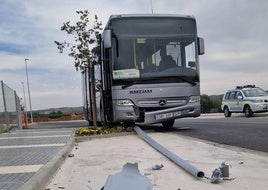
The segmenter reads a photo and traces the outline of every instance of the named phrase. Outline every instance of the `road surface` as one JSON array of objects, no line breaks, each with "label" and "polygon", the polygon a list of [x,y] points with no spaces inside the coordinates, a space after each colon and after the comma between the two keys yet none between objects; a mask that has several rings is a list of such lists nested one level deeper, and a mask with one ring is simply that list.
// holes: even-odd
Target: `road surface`
[{"label": "road surface", "polygon": [[[239,114],[233,117],[227,118],[220,115],[212,117],[203,117],[192,119],[184,119],[176,120],[174,127],[175,127],[174,132],[184,135],[194,137],[211,141],[223,144],[251,149],[266,152],[268,152],[268,115],[264,114],[256,115],[255,117],[247,118],[243,115]],[[179,130],[184,129],[186,130]]]}]

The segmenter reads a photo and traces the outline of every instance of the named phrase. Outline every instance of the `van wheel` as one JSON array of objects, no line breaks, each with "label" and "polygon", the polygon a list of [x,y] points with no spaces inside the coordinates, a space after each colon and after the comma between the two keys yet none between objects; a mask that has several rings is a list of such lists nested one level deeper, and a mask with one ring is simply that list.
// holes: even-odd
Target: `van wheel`
[{"label": "van wheel", "polygon": [[175,120],[170,120],[162,122],[162,126],[166,129],[171,129],[173,127]]},{"label": "van wheel", "polygon": [[226,117],[230,117],[231,116],[231,112],[229,110],[227,106],[225,107],[224,108],[224,116]]},{"label": "van wheel", "polygon": [[250,107],[251,106],[246,105],[248,106],[244,106],[246,107],[244,109],[245,117],[252,117],[253,116],[253,112]]}]

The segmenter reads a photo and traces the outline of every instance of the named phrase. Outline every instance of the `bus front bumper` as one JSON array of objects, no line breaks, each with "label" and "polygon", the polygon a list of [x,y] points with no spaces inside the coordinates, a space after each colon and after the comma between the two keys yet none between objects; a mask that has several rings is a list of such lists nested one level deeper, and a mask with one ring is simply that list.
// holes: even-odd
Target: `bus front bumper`
[{"label": "bus front bumper", "polygon": [[201,112],[200,111],[200,104],[198,103],[193,103],[182,106],[164,109],[157,110],[153,111],[146,111],[141,114],[138,107],[132,106],[115,106],[114,113],[114,122],[137,122],[145,124],[159,123],[170,120],[187,117],[196,117],[200,116]]},{"label": "bus front bumper", "polygon": [[161,110],[153,111],[149,112],[145,112],[144,124],[160,123],[165,121],[170,120],[187,117],[196,117],[200,116],[201,112],[200,111],[200,106],[192,105],[194,106],[184,105],[186,106],[177,107]]}]

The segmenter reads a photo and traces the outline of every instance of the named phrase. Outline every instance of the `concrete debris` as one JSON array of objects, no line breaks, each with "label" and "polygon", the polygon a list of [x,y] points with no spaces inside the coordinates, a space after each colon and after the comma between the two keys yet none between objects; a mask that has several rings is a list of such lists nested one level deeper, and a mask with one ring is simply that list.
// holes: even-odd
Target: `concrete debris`
[{"label": "concrete debris", "polygon": [[68,157],[74,157],[74,154],[70,153],[69,155],[68,153]]},{"label": "concrete debris", "polygon": [[159,170],[163,168],[163,165],[162,164],[158,165],[157,164],[153,166],[152,165],[152,170]]},{"label": "concrete debris", "polygon": [[217,168],[214,170],[210,179],[211,179],[211,183],[218,183],[224,180],[232,180],[235,178],[229,178],[229,165],[228,165],[224,162],[222,162],[219,168]]},{"label": "concrete debris", "polygon": [[153,190],[152,185],[150,181],[147,177],[141,175],[138,169],[138,165],[137,163],[131,164],[133,163],[126,163],[123,167],[122,171],[113,175],[108,176],[108,178],[104,187],[103,190],[127,190],[125,189],[132,190],[138,190],[136,189],[143,190]]},{"label": "concrete debris", "polygon": [[228,165],[224,162],[223,161],[220,167],[220,170],[222,174],[222,177],[229,177],[229,165]]},{"label": "concrete debris", "polygon": [[216,168],[213,172],[211,178],[211,183],[218,183],[222,181],[223,180],[222,175],[222,173],[220,169],[218,168]]}]

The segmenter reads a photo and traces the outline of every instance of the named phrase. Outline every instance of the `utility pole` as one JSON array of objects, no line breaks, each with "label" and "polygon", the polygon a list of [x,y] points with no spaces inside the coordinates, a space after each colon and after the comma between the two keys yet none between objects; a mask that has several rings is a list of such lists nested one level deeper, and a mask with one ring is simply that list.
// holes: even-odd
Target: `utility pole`
[{"label": "utility pole", "polygon": [[27,114],[26,104],[26,100],[25,91],[24,82],[21,82],[23,88],[23,92],[24,98],[23,108],[26,114],[26,115],[25,118],[26,116],[26,121],[28,121]]},{"label": "utility pole", "polygon": [[26,58],[25,61],[25,68],[26,72],[27,86],[28,90],[29,102],[30,109],[31,119],[31,123],[33,123],[32,109],[31,100],[30,92],[29,83],[28,74],[27,65],[27,61],[30,60]]},{"label": "utility pole", "polygon": [[152,1],[154,0],[150,0],[151,10],[151,11],[153,15],[153,2]]}]

